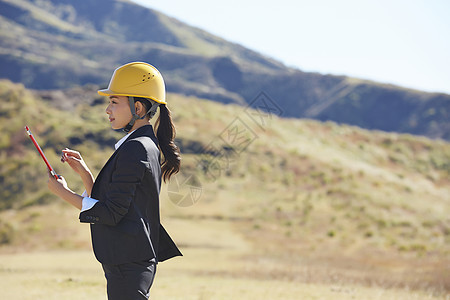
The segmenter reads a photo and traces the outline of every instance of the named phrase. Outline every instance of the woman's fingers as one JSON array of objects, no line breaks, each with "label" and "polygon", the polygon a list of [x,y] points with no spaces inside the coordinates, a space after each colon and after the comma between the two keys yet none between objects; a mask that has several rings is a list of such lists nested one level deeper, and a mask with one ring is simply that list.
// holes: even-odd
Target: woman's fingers
[{"label": "woman's fingers", "polygon": [[61,162],[63,162],[63,163],[70,160],[79,162],[80,161],[82,160],[81,154],[77,151],[75,151],[67,148],[63,150],[62,149]]},{"label": "woman's fingers", "polygon": [[69,164],[73,163],[78,162],[78,163],[82,161],[81,160],[74,157],[68,156],[62,156],[61,159],[62,162],[68,162]]},{"label": "woman's fingers", "polygon": [[80,159],[81,159],[81,154],[77,151],[76,151],[69,149],[65,148],[67,149],[62,150],[62,153],[68,156],[72,156],[77,158]]},{"label": "woman's fingers", "polygon": [[63,163],[67,162],[69,165],[76,173],[81,174],[81,173],[86,171],[90,172],[79,152],[67,148],[63,150],[62,151],[61,158],[61,162]]}]

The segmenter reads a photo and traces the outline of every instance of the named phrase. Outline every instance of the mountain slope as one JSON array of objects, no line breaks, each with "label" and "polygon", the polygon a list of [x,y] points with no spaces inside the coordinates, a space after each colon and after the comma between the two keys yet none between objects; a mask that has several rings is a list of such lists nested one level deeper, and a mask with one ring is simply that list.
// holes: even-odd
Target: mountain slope
[{"label": "mountain slope", "polygon": [[[318,238],[334,232],[343,243],[354,236],[370,235],[375,246],[384,247],[390,242],[395,247],[410,247],[420,243],[426,251],[448,252],[450,233],[449,178],[450,144],[411,136],[368,131],[352,127],[314,121],[281,119],[273,115],[269,117],[255,110],[234,105],[226,106],[208,101],[169,93],[174,120],[178,128],[177,141],[183,154],[183,168],[181,176],[193,175],[202,191],[199,209],[194,214],[219,215],[250,220],[254,229],[263,228],[269,232],[288,232],[299,239],[297,228],[317,233]],[[24,125],[29,125],[57,171],[65,175],[73,188],[81,190],[81,182],[66,165],[57,164],[60,150],[65,147],[77,148],[96,174],[112,152],[113,144],[123,135],[110,130],[106,119],[104,98],[93,98],[96,87],[39,93],[30,91],[6,81],[0,81],[0,96],[1,100],[0,123],[3,134],[0,143],[1,157],[0,180],[2,184],[0,209],[15,208],[54,201],[55,197],[48,195],[43,174],[45,167],[26,135]],[[74,107],[56,108],[55,102],[64,97],[73,99]],[[435,233],[440,239],[432,238]]]},{"label": "mountain slope", "polygon": [[365,128],[418,134],[436,138],[450,139],[450,95],[428,93],[346,77],[307,73],[289,68],[274,60],[190,26],[150,9],[144,8],[129,1],[110,0],[90,1],[48,0],[44,1],[0,0],[0,65],[0,76],[36,89],[63,88],[90,83],[106,85],[114,68],[126,62],[137,60],[147,61],[157,66],[162,72],[166,80],[168,91],[204,98],[225,103],[250,103],[261,91],[265,91],[280,108],[280,116],[326,120],[355,125]]},{"label": "mountain slope", "polygon": [[[272,266],[280,278],[301,278],[305,261],[328,274],[341,274],[339,279],[391,287],[402,282],[406,286],[438,291],[444,294],[450,289],[447,264],[450,252],[450,143],[412,136],[369,131],[350,126],[306,120],[284,119],[247,107],[221,104],[206,100],[169,93],[168,98],[177,129],[177,140],[182,152],[182,172],[161,190],[161,200],[164,219],[175,223],[183,249],[207,248],[206,252],[234,249],[235,245],[222,230],[224,226],[252,248],[241,260],[252,262],[260,260]],[[110,130],[105,111],[105,99],[96,95],[97,86],[53,91],[32,91],[2,79],[0,86],[0,181],[0,251],[87,247],[86,228],[63,220],[76,219],[76,211],[48,192],[46,185],[45,166],[25,133],[24,125],[29,125],[56,171],[65,176],[71,188],[78,192],[83,192],[81,181],[67,165],[58,162],[61,148],[68,147],[79,150],[95,175],[113,151],[113,145],[123,134]],[[64,106],[63,98],[70,99],[71,106]],[[197,226],[208,226],[206,230],[196,231]],[[272,280],[270,276],[264,271],[261,277]],[[198,237],[199,231],[207,235]],[[248,271],[250,275],[262,274]],[[334,268],[330,272],[330,260]]]}]

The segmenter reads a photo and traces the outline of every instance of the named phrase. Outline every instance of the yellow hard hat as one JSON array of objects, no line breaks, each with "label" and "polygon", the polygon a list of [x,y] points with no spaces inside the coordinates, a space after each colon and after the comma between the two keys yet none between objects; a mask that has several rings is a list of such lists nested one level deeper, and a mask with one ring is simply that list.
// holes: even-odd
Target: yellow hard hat
[{"label": "yellow hard hat", "polygon": [[160,104],[167,104],[165,98],[165,86],[163,78],[159,71],[153,66],[144,62],[133,62],[124,65],[116,69],[113,74],[107,89],[98,90],[98,94],[105,96],[112,96],[110,95],[121,96],[138,97],[149,98]]}]

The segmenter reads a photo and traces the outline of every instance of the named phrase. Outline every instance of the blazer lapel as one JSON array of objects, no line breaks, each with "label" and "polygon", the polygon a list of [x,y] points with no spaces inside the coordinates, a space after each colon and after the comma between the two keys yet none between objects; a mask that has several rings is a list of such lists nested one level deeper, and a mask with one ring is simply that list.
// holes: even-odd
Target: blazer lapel
[{"label": "blazer lapel", "polygon": [[[104,166],[99,173],[97,177],[98,179],[102,173],[102,172],[105,168],[117,154],[120,149],[124,143],[125,143],[132,138],[133,138],[138,135],[142,135],[147,129],[152,130],[152,126],[150,125],[147,125],[143,126],[134,131],[114,152],[105,164]],[[148,128],[149,127],[151,128]]]},{"label": "blazer lapel", "polygon": [[152,126],[150,125],[146,125],[139,128],[132,133],[115,151],[108,160],[103,167],[97,176],[95,181],[94,184],[91,194],[94,194],[94,191],[96,187],[95,184],[96,182],[100,182],[101,177],[104,175],[105,170],[106,170],[109,163],[112,162],[115,157],[121,148],[127,141],[136,136],[142,135],[144,133],[148,130],[150,130],[153,132]]}]

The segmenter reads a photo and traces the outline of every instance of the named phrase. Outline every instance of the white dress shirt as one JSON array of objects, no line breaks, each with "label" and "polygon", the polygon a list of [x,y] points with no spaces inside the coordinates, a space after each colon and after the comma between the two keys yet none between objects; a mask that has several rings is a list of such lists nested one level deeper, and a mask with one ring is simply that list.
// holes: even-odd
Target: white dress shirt
[{"label": "white dress shirt", "polygon": [[[81,196],[83,197],[82,204],[81,212],[91,209],[98,201],[98,200],[91,198],[90,199],[90,195],[88,195],[86,189],[82,194]],[[115,150],[117,150],[125,141],[134,131],[130,132],[119,140],[115,145]]]}]

